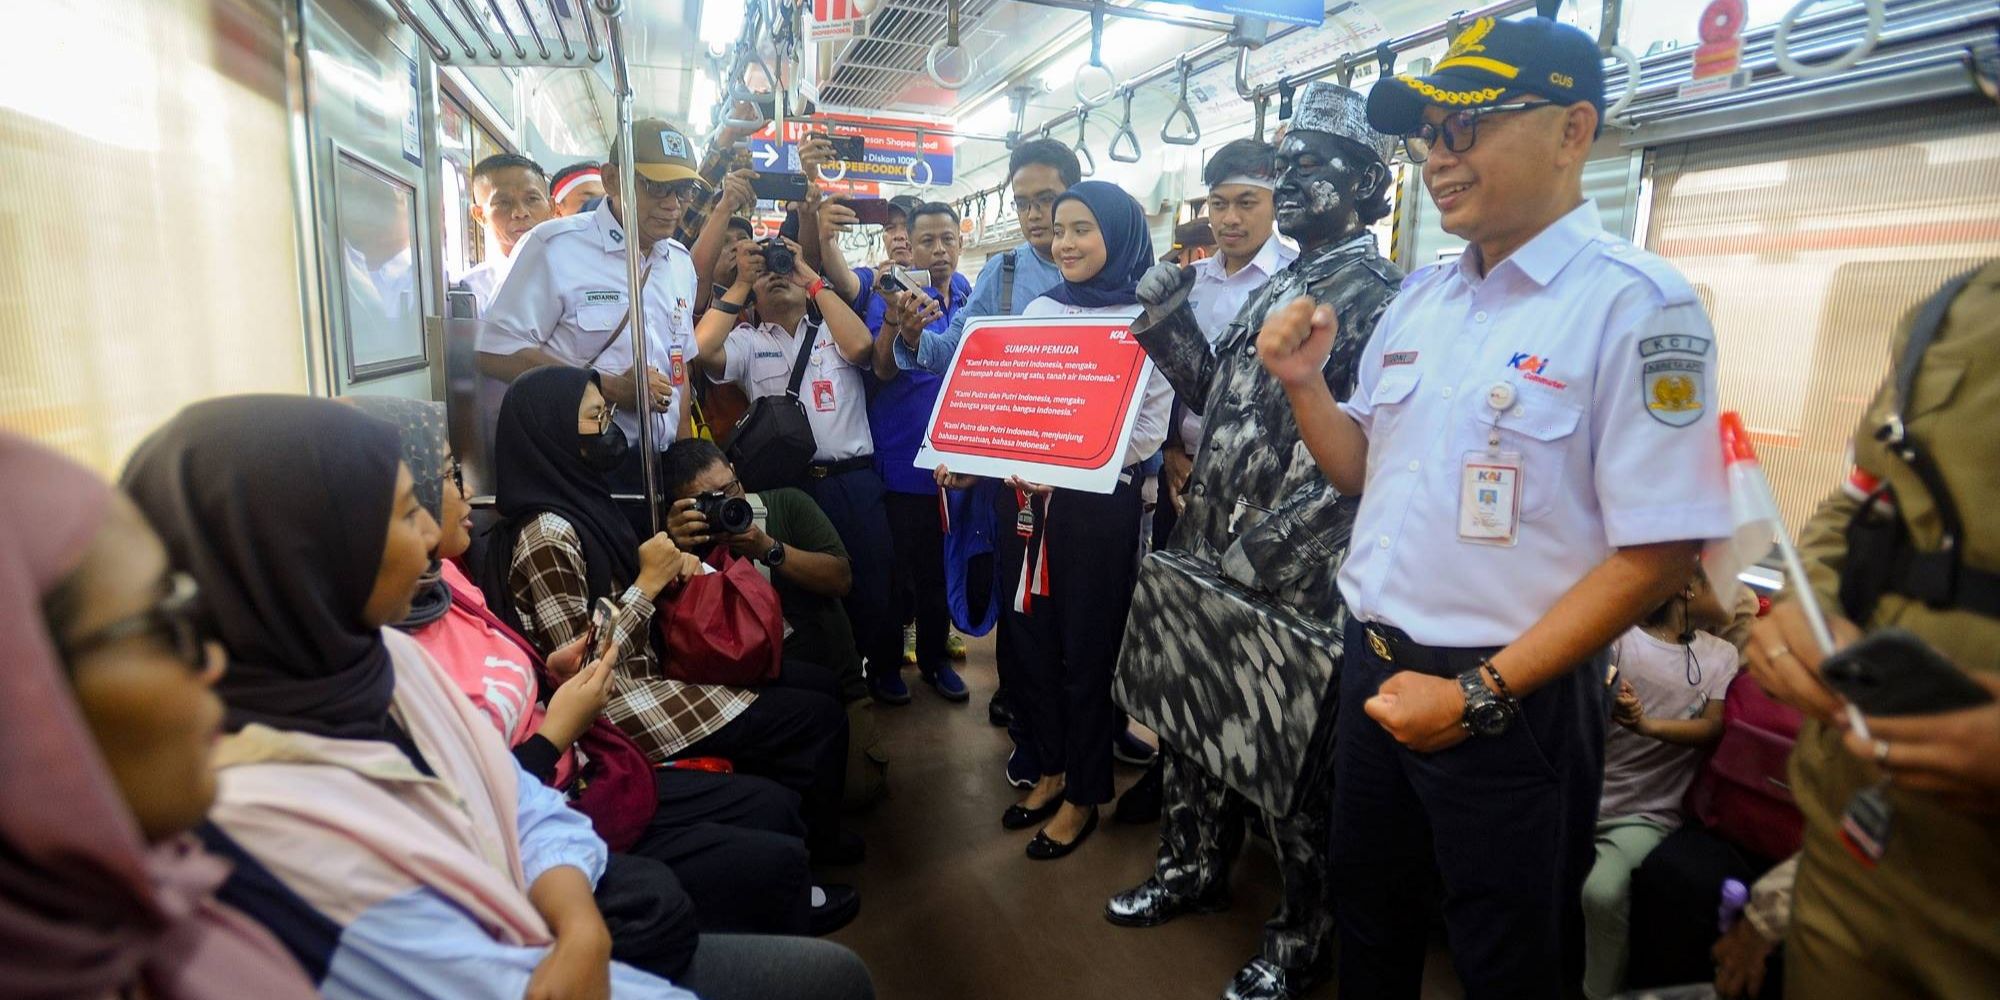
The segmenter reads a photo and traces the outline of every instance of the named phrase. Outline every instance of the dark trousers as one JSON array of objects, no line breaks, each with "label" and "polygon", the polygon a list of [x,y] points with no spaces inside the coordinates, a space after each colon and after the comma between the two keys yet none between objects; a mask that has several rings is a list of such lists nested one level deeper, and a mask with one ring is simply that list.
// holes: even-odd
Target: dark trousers
[{"label": "dark trousers", "polygon": [[806,479],[804,488],[830,520],[849,554],[853,584],[843,603],[871,678],[893,674],[902,666],[901,628],[890,607],[890,583],[894,559],[883,481],[873,468],[859,468],[823,477]]},{"label": "dark trousers", "polygon": [[608,857],[605,870],[593,893],[611,938],[613,959],[676,981],[688,967],[697,948],[699,932],[696,906],[670,864],[656,858],[615,852]]},{"label": "dark trousers", "polygon": [[838,694],[837,680],[831,671],[816,665],[787,660],[778,679],[760,688],[755,702],[727,724],[686,748],[679,757],[717,756],[730,759],[739,772],[769,778],[798,794],[809,845],[829,840],[838,833],[839,807],[844,791],[848,736],[847,715]]},{"label": "dark trousers", "polygon": [[1315,970],[1326,959],[1333,932],[1333,907],[1328,858],[1329,787],[1319,782],[1294,814],[1279,818],[1266,814],[1191,759],[1162,746],[1163,775],[1160,846],[1154,875],[1170,890],[1186,898],[1196,898],[1226,886],[1243,841],[1246,820],[1263,824],[1272,842],[1282,887],[1278,907],[1265,924],[1260,955],[1279,967],[1302,973]]},{"label": "dark trousers", "polygon": [[[1734,878],[1748,887],[1772,867],[1771,862],[1756,858],[1703,828],[1689,825],[1666,837],[1632,874],[1629,932],[1633,945],[1627,976],[1627,989],[1656,988],[1711,980],[1715,971],[1711,950],[1719,934],[1717,919],[1723,881]],[[1783,953],[1776,949],[1766,963],[1766,976],[1760,996],[1774,998],[1783,996]]]},{"label": "dark trousers", "polygon": [[[1023,716],[1042,774],[1066,774],[1065,801],[1082,806],[1100,805],[1113,797],[1111,741],[1116,733],[1117,712],[1110,697],[1110,688],[1136,581],[1136,554],[1141,506],[1136,484],[1124,483],[1107,495],[1057,489],[1040,515],[1045,520],[1049,596],[1034,596],[1028,614],[1012,610],[1013,593],[1021,578],[1025,545],[1002,546],[1001,565],[1008,609],[1002,615],[1013,622],[1014,678],[1003,678],[1015,717]],[[1013,514],[1005,516],[1000,534],[1020,539],[1009,528]],[[1012,499],[1012,491],[1004,491],[1003,502]]]},{"label": "dark trousers", "polygon": [[800,795],[770,779],[744,774],[721,774],[667,769],[656,772],[659,800],[656,814],[629,852],[668,864],[693,901],[703,932],[782,934],[805,934],[810,908],[810,878]]},{"label": "dark trousers", "polygon": [[950,611],[947,603],[942,528],[936,494],[914,494],[894,492],[886,493],[886,506],[894,550],[894,619],[898,624],[914,620],[916,627],[916,651],[919,668],[927,675],[948,661],[947,638],[950,626]]},{"label": "dark trousers", "polygon": [[1410,752],[1365,714],[1364,704],[1392,674],[1404,668],[1449,677],[1476,665],[1484,650],[1432,650],[1430,661],[1394,665],[1376,654],[1361,622],[1350,619],[1346,632],[1335,759],[1332,855],[1340,947],[1339,994],[1345,1000],[1418,997],[1427,943],[1428,888],[1441,876],[1445,893],[1444,913],[1454,964],[1469,998],[1568,998],[1580,994],[1583,964],[1582,887],[1594,859],[1594,826],[1601,793],[1606,716],[1602,654],[1523,699],[1519,717],[1498,737],[1473,736],[1436,754]]}]

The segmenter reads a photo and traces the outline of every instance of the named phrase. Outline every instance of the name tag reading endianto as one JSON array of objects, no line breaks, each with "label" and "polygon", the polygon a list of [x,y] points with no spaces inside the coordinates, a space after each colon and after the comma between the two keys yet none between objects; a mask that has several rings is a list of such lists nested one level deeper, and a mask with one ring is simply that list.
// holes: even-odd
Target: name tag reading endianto
[{"label": "name tag reading endianto", "polygon": [[1461,540],[1482,544],[1513,546],[1518,540],[1519,509],[1522,463],[1519,453],[1479,450],[1467,454],[1462,465],[1459,534]]}]

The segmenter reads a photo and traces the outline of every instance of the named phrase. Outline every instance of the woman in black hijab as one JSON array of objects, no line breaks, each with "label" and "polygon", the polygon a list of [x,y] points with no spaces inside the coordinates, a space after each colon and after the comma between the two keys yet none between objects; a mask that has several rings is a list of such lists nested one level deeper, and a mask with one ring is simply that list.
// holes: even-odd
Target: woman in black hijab
[{"label": "woman in black hijab", "polygon": [[606,474],[623,460],[626,446],[593,370],[545,366],[514,381],[502,404],[494,443],[499,509],[506,519],[494,529],[479,580],[495,613],[516,626],[546,655],[586,633],[594,603],[608,597],[618,608],[610,632],[620,651],[615,688],[606,714],[657,762],[704,755],[729,758],[739,771],[774,779],[800,793],[813,861],[822,864],[858,863],[863,849],[859,838],[838,829],[838,810],[845,778],[847,723],[832,673],[814,665],[787,661],[779,679],[759,689],[691,684],[665,678],[660,668],[654,604],[664,590],[702,568],[698,559],[677,549],[664,532],[640,543],[611,496]]},{"label": "woman in black hijab", "polygon": [[[213,815],[216,825],[309,905],[344,927],[308,964],[324,971],[328,991],[369,996],[381,987],[365,970],[386,967],[415,990],[439,949],[472,956],[487,976],[458,979],[451,995],[519,995],[520,976],[550,992],[684,999],[689,995],[656,978],[609,961],[610,938],[591,892],[606,855],[587,820],[518,768],[502,741],[412,639],[382,627],[407,617],[439,531],[420,503],[394,427],[334,401],[286,396],[242,396],[193,404],[143,443],[128,466],[122,484],[162,537],[174,565],[194,577],[228,657],[229,673],[218,686],[232,734],[215,751],[225,776]],[[389,903],[433,930],[414,942],[376,930]]]}]

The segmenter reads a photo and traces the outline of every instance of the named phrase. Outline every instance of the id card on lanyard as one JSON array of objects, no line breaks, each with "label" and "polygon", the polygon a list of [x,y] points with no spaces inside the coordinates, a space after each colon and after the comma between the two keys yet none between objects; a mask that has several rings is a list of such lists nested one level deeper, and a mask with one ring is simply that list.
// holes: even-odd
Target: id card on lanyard
[{"label": "id card on lanyard", "polygon": [[1523,467],[1520,453],[1501,450],[1497,424],[1500,414],[1513,404],[1515,396],[1513,385],[1499,381],[1488,391],[1488,402],[1493,410],[1493,420],[1488,429],[1487,447],[1466,452],[1461,462],[1458,534],[1461,540],[1478,544],[1512,546],[1518,543]]}]

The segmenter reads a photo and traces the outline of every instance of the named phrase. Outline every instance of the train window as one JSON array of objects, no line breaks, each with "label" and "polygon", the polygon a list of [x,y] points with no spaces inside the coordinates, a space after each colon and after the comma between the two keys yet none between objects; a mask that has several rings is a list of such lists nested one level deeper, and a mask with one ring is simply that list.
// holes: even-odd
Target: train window
[{"label": "train window", "polygon": [[349,150],[339,149],[335,161],[334,195],[344,322],[340,326],[347,338],[347,381],[354,382],[422,367],[427,361],[417,268],[417,193],[414,187]]},{"label": "train window", "polygon": [[446,272],[454,280],[483,260],[485,255],[484,228],[471,218],[470,171],[482,158],[508,151],[457,99],[442,93],[439,108],[440,145],[443,161],[442,225],[444,236],[444,259]]},{"label": "train window", "polygon": [[1889,367],[1894,328],[1944,280],[2000,253],[2000,206],[1993,198],[1992,179],[2000,168],[2000,133],[1991,128],[1992,106],[1976,98],[1803,123],[1663,148],[1656,153],[1648,243],[1695,283],[1719,335],[1719,402],[1743,412],[1788,526],[1796,530],[1846,474],[1845,444]]}]

